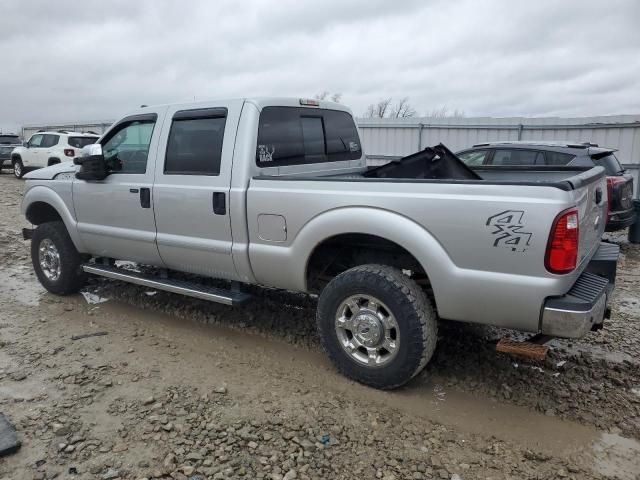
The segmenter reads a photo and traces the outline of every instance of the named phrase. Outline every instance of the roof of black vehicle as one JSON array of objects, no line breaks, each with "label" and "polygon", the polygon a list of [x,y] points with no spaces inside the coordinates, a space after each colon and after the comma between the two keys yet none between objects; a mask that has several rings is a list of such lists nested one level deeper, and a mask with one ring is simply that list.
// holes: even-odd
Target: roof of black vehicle
[{"label": "roof of black vehicle", "polygon": [[493,142],[486,142],[474,144],[472,148],[484,147],[499,148],[528,148],[535,147],[540,150],[553,151],[569,153],[576,155],[583,153],[591,155],[601,153],[617,151],[616,149],[600,147],[596,144],[587,142],[583,143],[564,141],[497,141]]}]

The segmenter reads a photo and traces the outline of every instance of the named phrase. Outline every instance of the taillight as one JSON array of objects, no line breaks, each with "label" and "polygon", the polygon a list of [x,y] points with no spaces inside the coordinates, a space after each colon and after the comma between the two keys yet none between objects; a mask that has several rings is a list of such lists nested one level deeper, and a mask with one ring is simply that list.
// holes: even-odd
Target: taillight
[{"label": "taillight", "polygon": [[571,272],[576,268],[578,253],[579,233],[578,212],[576,208],[571,208],[560,213],[555,219],[551,229],[545,257],[545,267],[549,272],[557,274],[563,274]]},{"label": "taillight", "polygon": [[64,152],[65,156],[69,157],[73,157],[75,156],[75,152],[74,149],[64,149]]}]

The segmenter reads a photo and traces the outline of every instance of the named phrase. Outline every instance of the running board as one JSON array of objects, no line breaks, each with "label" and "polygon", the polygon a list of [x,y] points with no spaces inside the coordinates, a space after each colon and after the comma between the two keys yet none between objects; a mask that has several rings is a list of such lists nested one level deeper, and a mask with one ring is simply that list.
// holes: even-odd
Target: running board
[{"label": "running board", "polygon": [[126,282],[166,291],[192,297],[229,305],[239,305],[248,301],[252,296],[247,293],[206,286],[198,283],[174,279],[168,279],[125,270],[115,267],[92,264],[84,264],[82,267],[84,271],[88,273]]}]

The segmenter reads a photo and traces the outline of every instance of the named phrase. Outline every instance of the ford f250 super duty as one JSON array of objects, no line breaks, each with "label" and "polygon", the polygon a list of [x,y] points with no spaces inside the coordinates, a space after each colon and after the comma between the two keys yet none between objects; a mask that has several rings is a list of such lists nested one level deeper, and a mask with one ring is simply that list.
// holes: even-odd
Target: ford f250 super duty
[{"label": "ford f250 super duty", "polygon": [[[607,313],[607,299],[614,283],[618,246],[600,242],[607,214],[607,186],[603,167],[496,167],[474,172],[441,144],[381,167],[368,169],[357,129],[349,109],[335,103],[305,99],[249,98],[141,108],[115,123],[95,144],[83,148],[82,157],[27,174],[22,210],[34,229],[25,229],[37,278],[49,292],[64,295],[78,291],[92,274],[233,305],[251,300],[247,284],[318,294],[317,323],[323,345],[338,369],[355,380],[380,388],[392,388],[407,382],[425,366],[435,350],[438,319],[485,324],[558,337],[579,337],[602,325]],[[137,273],[119,267],[118,259],[149,266]]]}]

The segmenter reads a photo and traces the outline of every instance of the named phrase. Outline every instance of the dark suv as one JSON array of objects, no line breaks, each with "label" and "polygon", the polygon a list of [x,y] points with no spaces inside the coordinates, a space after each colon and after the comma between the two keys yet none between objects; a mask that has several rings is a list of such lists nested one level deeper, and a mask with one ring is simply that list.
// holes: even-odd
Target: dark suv
[{"label": "dark suv", "polygon": [[584,143],[518,141],[519,142],[493,142],[476,144],[471,148],[457,152],[458,157],[466,164],[471,167],[528,166],[555,166],[562,165],[591,167],[597,165],[604,167],[607,177],[609,208],[606,230],[613,231],[625,228],[635,222],[635,217],[632,200],[633,192],[633,179],[631,175],[627,174],[614,154],[615,149],[600,147],[596,144]]},{"label": "dark suv", "polygon": [[0,133],[0,174],[5,163],[5,162],[10,163],[11,161],[11,154],[14,148],[22,145],[22,141],[21,141],[19,136],[14,134],[6,134]]}]

